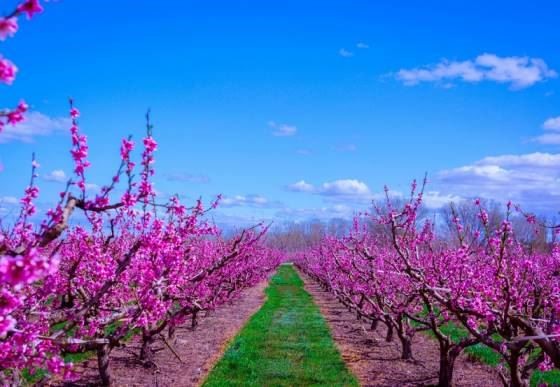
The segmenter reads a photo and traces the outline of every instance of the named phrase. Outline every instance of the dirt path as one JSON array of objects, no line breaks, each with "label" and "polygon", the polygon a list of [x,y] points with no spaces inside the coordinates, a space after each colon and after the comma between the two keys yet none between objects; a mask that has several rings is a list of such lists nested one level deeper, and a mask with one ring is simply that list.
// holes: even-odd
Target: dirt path
[{"label": "dirt path", "polygon": [[[429,338],[422,334],[417,334],[413,342],[414,358],[420,360],[414,363],[401,360],[398,339],[390,343],[385,342],[383,328],[373,331],[369,330],[366,322],[357,320],[355,314],[351,313],[330,294],[322,290],[318,284],[302,273],[300,274],[305,283],[305,289],[312,295],[322,312],[330,327],[332,335],[345,361],[363,386],[421,386],[437,384],[437,380],[439,352],[436,341]],[[485,386],[502,386],[500,379],[489,367],[471,362],[463,356],[456,361],[454,380],[456,386]]]},{"label": "dirt path", "polygon": [[[199,385],[204,379],[217,360],[222,356],[228,343],[243,326],[248,319],[260,308],[265,299],[264,290],[266,286],[266,281],[252,288],[245,291],[242,296],[230,304],[224,305],[202,317],[199,321],[199,325],[193,330],[184,326],[176,330],[177,341],[174,347],[179,356],[184,360],[182,364],[163,343],[156,343],[156,348],[162,349],[156,353],[155,361],[158,369],[145,369],[137,361],[135,356],[139,351],[139,343],[135,341],[131,342],[124,348],[114,350],[111,357],[111,365],[117,386],[177,386],[186,387]],[[97,380],[96,359],[90,359],[85,366],[84,376],[77,385],[95,385]]]}]

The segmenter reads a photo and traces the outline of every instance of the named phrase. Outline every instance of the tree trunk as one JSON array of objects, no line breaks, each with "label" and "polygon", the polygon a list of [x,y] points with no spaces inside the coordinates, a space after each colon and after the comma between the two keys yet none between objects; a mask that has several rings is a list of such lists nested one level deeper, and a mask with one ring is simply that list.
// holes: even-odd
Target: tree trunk
[{"label": "tree trunk", "polygon": [[113,382],[112,377],[110,370],[109,363],[110,348],[108,344],[100,345],[97,349],[97,353],[98,367],[99,373],[101,380],[101,384],[104,386],[111,386],[112,382]]},{"label": "tree trunk", "polygon": [[198,324],[197,317],[198,312],[196,311],[192,313],[191,325],[192,326],[190,327],[194,329]]},{"label": "tree trunk", "polygon": [[440,359],[439,378],[438,387],[452,387],[453,378],[454,364],[456,359],[460,353],[462,349],[457,347],[449,348],[451,347],[447,344],[440,343]]},{"label": "tree trunk", "polygon": [[519,366],[519,354],[514,351],[508,360],[508,364],[510,372],[510,385],[513,387],[528,387],[529,383],[530,375],[523,376],[521,370]]},{"label": "tree trunk", "polygon": [[401,344],[402,349],[401,354],[401,359],[405,360],[409,360],[413,358],[412,353],[412,342],[411,338],[405,335],[399,335],[399,337]]},{"label": "tree trunk", "polygon": [[153,350],[152,345],[155,341],[153,336],[147,331],[143,330],[142,337],[142,345],[140,353],[140,358],[146,366],[150,366],[154,364],[154,354]]},{"label": "tree trunk", "polygon": [[393,327],[391,323],[387,324],[387,328],[386,339],[385,337],[386,342],[392,342],[393,338]]},{"label": "tree trunk", "polygon": [[370,328],[371,330],[375,330],[377,329],[379,320],[377,319],[373,319],[371,323],[371,327]]},{"label": "tree trunk", "polygon": [[175,341],[175,339],[176,327],[173,325],[169,325],[168,330],[168,339],[174,341]]}]

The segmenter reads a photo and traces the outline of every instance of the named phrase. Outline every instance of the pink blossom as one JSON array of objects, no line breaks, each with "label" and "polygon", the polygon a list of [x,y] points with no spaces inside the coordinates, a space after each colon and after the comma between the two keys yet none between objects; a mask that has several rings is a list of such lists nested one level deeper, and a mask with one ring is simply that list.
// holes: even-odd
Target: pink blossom
[{"label": "pink blossom", "polygon": [[11,18],[6,18],[0,19],[0,40],[4,41],[7,37],[13,37],[17,31],[18,27],[17,18],[13,17]]},{"label": "pink blossom", "polygon": [[16,324],[16,320],[13,317],[0,315],[0,339],[4,338],[9,331],[14,328]]},{"label": "pink blossom", "polygon": [[35,14],[40,13],[44,10],[42,6],[39,2],[39,0],[26,0],[18,6],[17,9],[18,12],[26,14],[28,19],[31,19]]},{"label": "pink blossom", "polygon": [[17,110],[22,113],[26,113],[29,108],[28,104],[24,101],[22,101],[24,100],[20,101],[16,109]]},{"label": "pink blossom", "polygon": [[18,70],[16,66],[10,61],[6,59],[2,58],[0,58],[0,82],[7,83],[5,84],[11,85],[15,79],[16,74]]}]

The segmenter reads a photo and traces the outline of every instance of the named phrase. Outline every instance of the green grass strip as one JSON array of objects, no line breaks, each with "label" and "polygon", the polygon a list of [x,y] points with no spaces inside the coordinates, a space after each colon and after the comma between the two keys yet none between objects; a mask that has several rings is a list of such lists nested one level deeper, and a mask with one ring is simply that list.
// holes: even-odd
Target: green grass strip
[{"label": "green grass strip", "polygon": [[332,339],[327,325],[313,299],[304,289],[302,280],[291,265],[281,265],[272,279],[266,291],[268,299],[259,311],[254,315],[232,342],[223,357],[216,365],[204,383],[205,387],[220,386],[358,386],[358,382],[346,367]]}]

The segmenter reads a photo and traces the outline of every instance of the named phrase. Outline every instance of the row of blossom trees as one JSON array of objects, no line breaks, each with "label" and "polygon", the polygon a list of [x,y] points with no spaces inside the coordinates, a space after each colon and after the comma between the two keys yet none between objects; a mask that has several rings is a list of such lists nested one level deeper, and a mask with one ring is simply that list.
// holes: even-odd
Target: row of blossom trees
[{"label": "row of blossom trees", "polygon": [[[512,227],[512,217],[515,210],[509,202],[503,221],[496,227],[491,227],[488,214],[478,199],[474,203],[477,213],[476,227],[464,227],[460,216],[452,210],[453,239],[439,235],[437,221],[419,218],[422,202],[422,192],[417,192],[414,184],[410,200],[402,205],[395,205],[388,196],[385,207],[356,217],[352,231],[342,238],[326,237],[320,244],[296,255],[296,263],[301,269],[318,281],[350,309],[356,311],[359,317],[370,320],[374,328],[380,323],[387,327],[387,341],[396,333],[401,344],[403,360],[413,357],[412,338],[419,331],[431,331],[439,344],[440,356],[439,386],[452,385],[455,358],[466,348],[476,344],[486,345],[500,355],[504,366],[498,369],[505,386],[527,386],[533,371],[560,367],[560,245],[552,243],[547,251],[538,251],[516,237]],[[462,326],[467,334],[459,341],[453,341],[443,328],[450,323]],[[535,224],[535,218],[529,215],[525,221]]]},{"label": "row of blossom trees", "polygon": [[[74,163],[74,177],[60,194],[56,205],[39,219],[35,205],[39,192],[36,182],[38,164],[33,157],[30,182],[21,200],[21,208],[16,220],[0,222],[0,384],[5,385],[20,385],[23,372],[33,373],[40,369],[46,372],[45,378],[53,377],[69,379],[76,376],[71,363],[64,360],[66,354],[94,351],[97,356],[100,380],[105,386],[114,382],[110,370],[110,352],[136,335],[142,343],[139,357],[145,365],[153,364],[153,342],[162,340],[171,350],[175,328],[187,321],[195,326],[200,311],[210,310],[238,296],[242,290],[266,278],[280,261],[279,253],[263,244],[268,227],[260,224],[227,237],[213,224],[206,220],[205,214],[218,206],[219,198],[206,210],[200,200],[188,208],[175,195],[164,203],[158,202],[152,181],[154,173],[154,154],[158,146],[152,135],[152,126],[147,115],[147,133],[142,142],[142,151],[139,166],[133,161],[132,153],[136,145],[131,138],[122,139],[120,150],[121,161],[111,181],[92,197],[87,189],[88,151],[87,139],[78,126],[80,113],[70,100],[71,155]],[[13,36],[18,28],[17,20],[21,13],[31,17],[43,9],[37,0],[26,0],[7,17],[0,19],[0,40]],[[14,109],[0,111],[0,137],[3,126],[22,122],[28,105],[22,102]],[[9,85],[13,82],[17,69],[9,60],[0,58],[0,81]],[[72,222],[76,212],[80,212],[81,222]]]}]

